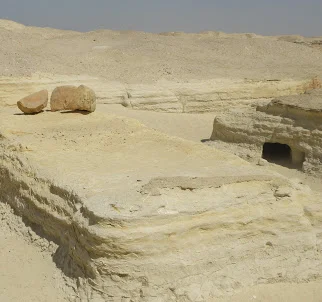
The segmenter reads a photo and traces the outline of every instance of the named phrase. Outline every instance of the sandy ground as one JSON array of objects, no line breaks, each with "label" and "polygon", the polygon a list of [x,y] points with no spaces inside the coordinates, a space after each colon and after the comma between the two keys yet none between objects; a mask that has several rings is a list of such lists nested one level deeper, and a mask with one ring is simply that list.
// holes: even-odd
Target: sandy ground
[{"label": "sandy ground", "polygon": [[260,79],[307,79],[317,76],[322,76],[322,53],[319,49],[315,49],[302,44],[296,44],[292,38],[289,42],[273,37],[264,37],[251,34],[227,34],[215,32],[209,32],[196,34],[176,33],[158,34],[130,31],[121,31],[101,30],[84,33],[29,27],[5,20],[0,20],[0,59],[1,63],[0,76],[27,76],[36,73],[44,73],[66,75],[85,75],[99,77],[109,81],[119,81],[123,83],[140,83],[147,84],[165,80],[173,82],[198,81],[217,78]]},{"label": "sandy ground", "polygon": [[52,259],[51,255],[55,248],[55,244],[50,244],[43,239],[39,237],[29,228],[24,225],[20,218],[14,215],[8,207],[0,202],[0,302],[17,302],[21,301],[38,302],[75,301],[76,296],[72,286],[73,282],[67,279],[56,266]]},{"label": "sandy ground", "polygon": [[120,105],[116,104],[114,105],[99,105],[101,109],[107,112],[122,116],[133,118],[138,120],[150,128],[163,132],[167,134],[198,142],[211,138],[212,128],[215,113],[196,114],[174,113],[163,113],[151,111],[133,110],[127,108]]},{"label": "sandy ground", "polygon": [[251,288],[244,289],[233,296],[221,299],[216,299],[216,301],[221,302],[244,302],[248,301],[257,302],[255,301],[262,302],[318,302],[322,301],[322,282],[312,282],[304,284],[289,284],[285,283],[264,285],[255,286]]},{"label": "sandy ground", "polygon": [[[234,153],[234,148],[222,142],[207,142],[211,135],[213,128],[212,126],[215,115],[215,113],[196,114],[172,113],[167,114],[163,113],[149,111],[131,110],[119,105],[109,105],[102,107],[105,111],[119,115],[130,117],[138,120],[149,127],[171,135],[199,142],[204,142],[214,147],[225,151],[229,148],[229,152]],[[305,174],[295,169],[289,169],[285,167],[273,164],[268,164],[267,168],[273,171],[275,171],[289,178],[295,178],[299,179],[304,183],[311,187],[311,189],[318,191],[322,191],[322,180]]]}]

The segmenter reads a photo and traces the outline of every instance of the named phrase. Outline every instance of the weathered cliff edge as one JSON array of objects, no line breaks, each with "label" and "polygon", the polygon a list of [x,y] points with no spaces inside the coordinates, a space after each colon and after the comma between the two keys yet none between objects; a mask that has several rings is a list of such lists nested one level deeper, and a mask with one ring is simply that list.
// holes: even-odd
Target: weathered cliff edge
[{"label": "weathered cliff edge", "polygon": [[233,104],[237,101],[243,102],[249,105],[254,99],[271,98],[295,94],[300,94],[316,85],[315,79],[299,80],[293,80],[289,79],[277,80],[218,79],[183,83],[178,83],[165,81],[161,81],[156,84],[147,85],[137,84],[125,84],[118,82],[108,82],[98,78],[83,76],[76,77],[39,74],[29,78],[0,78],[0,102],[9,105],[13,104],[18,100],[27,95],[42,89],[47,89],[51,92],[56,86],[67,85],[79,85],[84,84],[94,89],[97,95],[97,103],[112,104],[118,103],[133,109],[149,110],[169,112],[179,112],[192,113],[217,111],[218,107],[229,106],[229,101]]},{"label": "weathered cliff edge", "polygon": [[303,171],[314,175],[322,175],[322,89],[316,89],[302,95],[277,98],[266,105],[255,108],[249,108],[249,110],[241,112],[237,109],[230,110],[224,114],[220,114],[215,118],[211,140],[220,140],[226,142],[238,144],[246,144],[250,145],[248,149],[255,150],[255,155],[259,159],[262,155],[263,145],[267,142],[286,144],[291,147],[293,161],[305,159],[302,167]]},{"label": "weathered cliff edge", "polygon": [[322,220],[321,196],[315,194],[307,187],[247,163],[237,157],[198,144],[167,136],[142,126],[139,122],[102,113],[99,105],[97,111],[89,115],[47,112],[36,116],[16,115],[16,108],[5,107],[1,109],[0,151],[0,201],[9,203],[24,219],[45,236],[58,242],[60,246],[54,258],[67,274],[78,277],[83,301],[161,301],[209,301],[218,296],[236,291],[241,287],[263,283],[292,282],[303,282],[322,278],[321,234]]}]

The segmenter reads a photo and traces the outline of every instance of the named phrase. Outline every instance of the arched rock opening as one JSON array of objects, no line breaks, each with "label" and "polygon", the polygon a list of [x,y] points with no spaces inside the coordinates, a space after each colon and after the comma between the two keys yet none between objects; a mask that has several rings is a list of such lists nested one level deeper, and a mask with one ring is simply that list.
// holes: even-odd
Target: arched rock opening
[{"label": "arched rock opening", "polygon": [[263,146],[262,158],[269,162],[284,166],[291,168],[296,168],[301,169],[305,160],[305,153],[293,148],[286,144],[277,143],[273,142],[265,142]]}]

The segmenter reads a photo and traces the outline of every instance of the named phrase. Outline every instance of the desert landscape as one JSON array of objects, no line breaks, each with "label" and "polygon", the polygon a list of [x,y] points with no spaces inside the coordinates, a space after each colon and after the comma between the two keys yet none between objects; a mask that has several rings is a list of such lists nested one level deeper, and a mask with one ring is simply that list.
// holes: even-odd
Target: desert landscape
[{"label": "desert landscape", "polygon": [[322,301],[322,37],[280,36],[262,36],[254,34],[228,34],[210,31],[198,33],[171,32],[155,34],[145,32],[100,30],[85,33],[27,26],[6,20],[0,20],[0,218],[0,301],[129,301],[176,301],[180,302],[225,301]]}]

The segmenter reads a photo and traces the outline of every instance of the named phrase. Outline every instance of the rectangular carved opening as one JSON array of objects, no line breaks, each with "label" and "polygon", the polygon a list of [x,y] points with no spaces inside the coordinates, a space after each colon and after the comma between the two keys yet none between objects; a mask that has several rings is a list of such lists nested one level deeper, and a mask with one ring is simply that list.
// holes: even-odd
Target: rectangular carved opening
[{"label": "rectangular carved opening", "polygon": [[305,160],[305,153],[290,147],[289,145],[285,144],[270,142],[266,142],[263,146],[262,158],[269,162],[273,163],[290,168],[301,169]]}]

